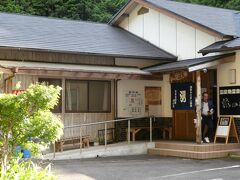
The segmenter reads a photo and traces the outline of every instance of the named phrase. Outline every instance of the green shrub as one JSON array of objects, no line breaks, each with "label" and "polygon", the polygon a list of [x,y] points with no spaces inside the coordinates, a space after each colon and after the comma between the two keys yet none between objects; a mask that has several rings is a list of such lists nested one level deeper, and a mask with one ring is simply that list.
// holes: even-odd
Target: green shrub
[{"label": "green shrub", "polygon": [[58,102],[61,92],[61,88],[50,85],[36,83],[31,85],[23,92],[19,94],[1,94],[0,97],[0,151],[1,173],[6,175],[6,170],[9,163],[14,156],[16,152],[16,147],[20,145],[22,148],[30,150],[34,156],[40,153],[40,146],[48,145],[53,142],[60,138],[63,133],[63,125],[60,118],[51,112],[51,111]]},{"label": "green shrub", "polygon": [[20,158],[13,158],[8,164],[6,171],[6,173],[1,173],[0,176],[0,180],[55,180],[56,178],[51,172],[51,165],[50,163],[47,167],[43,168],[38,165],[30,160],[23,160]]}]

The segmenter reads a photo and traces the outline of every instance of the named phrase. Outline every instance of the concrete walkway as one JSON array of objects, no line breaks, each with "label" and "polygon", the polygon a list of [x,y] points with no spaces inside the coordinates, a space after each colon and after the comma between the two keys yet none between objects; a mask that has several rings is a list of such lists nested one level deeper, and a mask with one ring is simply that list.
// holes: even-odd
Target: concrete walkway
[{"label": "concrete walkway", "polygon": [[50,153],[43,156],[44,161],[45,160],[53,160],[51,159],[58,160],[81,159],[88,158],[102,157],[121,156],[138,155],[142,155],[147,154],[147,149],[155,147],[155,143],[153,142],[132,142],[129,144],[127,142],[121,143],[120,143],[108,145],[106,149],[105,146],[96,146],[82,149],[82,151],[80,154],[80,149],[70,150],[65,151],[56,153],[55,158],[53,153]]}]

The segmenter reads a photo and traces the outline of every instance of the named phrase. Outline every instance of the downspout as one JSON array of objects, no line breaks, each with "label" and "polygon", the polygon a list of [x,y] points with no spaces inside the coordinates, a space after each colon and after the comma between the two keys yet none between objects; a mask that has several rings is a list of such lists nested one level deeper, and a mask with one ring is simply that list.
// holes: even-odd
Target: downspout
[{"label": "downspout", "polygon": [[15,76],[18,71],[18,68],[12,68],[14,69],[10,68],[5,68],[8,69],[12,72],[12,74],[5,78],[4,79],[4,85],[3,89],[4,87],[4,92],[7,93],[7,82],[8,80],[12,80]]},{"label": "downspout", "polygon": [[122,79],[118,79],[114,80],[115,82],[115,119],[118,118],[118,82]]}]

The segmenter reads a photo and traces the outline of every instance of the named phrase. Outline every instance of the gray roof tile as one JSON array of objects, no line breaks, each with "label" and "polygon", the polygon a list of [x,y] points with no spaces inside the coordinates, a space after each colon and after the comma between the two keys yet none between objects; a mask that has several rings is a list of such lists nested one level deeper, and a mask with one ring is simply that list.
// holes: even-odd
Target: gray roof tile
[{"label": "gray roof tile", "polygon": [[219,41],[212,44],[200,50],[199,52],[204,54],[216,52],[228,51],[240,49],[240,38],[235,38],[237,39],[223,41]]},{"label": "gray roof tile", "polygon": [[29,49],[58,52],[75,53],[112,56],[115,57],[127,57],[153,59],[174,60],[177,58],[169,53],[149,43],[122,29],[105,24],[80,21],[67,20],[51,18],[4,13],[0,13],[0,47],[5,47]]},{"label": "gray roof tile", "polygon": [[[193,4],[180,2],[176,2],[175,0],[142,0],[153,5],[154,6],[165,10],[179,16],[191,21],[207,28],[220,34],[224,36],[229,36],[240,37],[240,11],[226,9],[213,7],[202,5]],[[117,15],[122,11],[123,11],[125,6],[131,1],[135,1],[133,0],[129,0],[126,5],[115,15],[113,17],[109,22],[109,24],[114,24],[118,17]]]},{"label": "gray roof tile", "polygon": [[173,1],[165,0],[143,0],[145,1],[152,4],[156,6],[172,12],[187,19],[202,25],[208,28],[224,35],[235,36],[240,36],[240,16],[239,11],[220,8],[211,7],[202,5],[198,5],[194,4],[177,2]]},{"label": "gray roof tile", "polygon": [[235,54],[236,53],[229,53],[231,54],[226,54],[213,56],[209,56],[198,58],[183,60],[175,62],[159,65],[157,65],[145,68],[143,70],[153,73],[156,72],[167,72],[177,70],[187,69],[193,66],[199,65],[202,64],[213,61],[224,58],[225,57],[231,56]]}]

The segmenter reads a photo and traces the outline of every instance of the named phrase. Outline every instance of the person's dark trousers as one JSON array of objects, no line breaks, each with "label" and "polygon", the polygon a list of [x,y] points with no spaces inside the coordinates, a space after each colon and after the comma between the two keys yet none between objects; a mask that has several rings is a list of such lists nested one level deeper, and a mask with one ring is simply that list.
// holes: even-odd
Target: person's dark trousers
[{"label": "person's dark trousers", "polygon": [[[213,131],[213,121],[212,116],[204,116],[203,114],[202,119],[202,139],[206,138],[204,137],[209,137],[209,139],[212,139]],[[208,126],[208,130],[205,136],[204,135],[204,129],[206,125]]]}]

